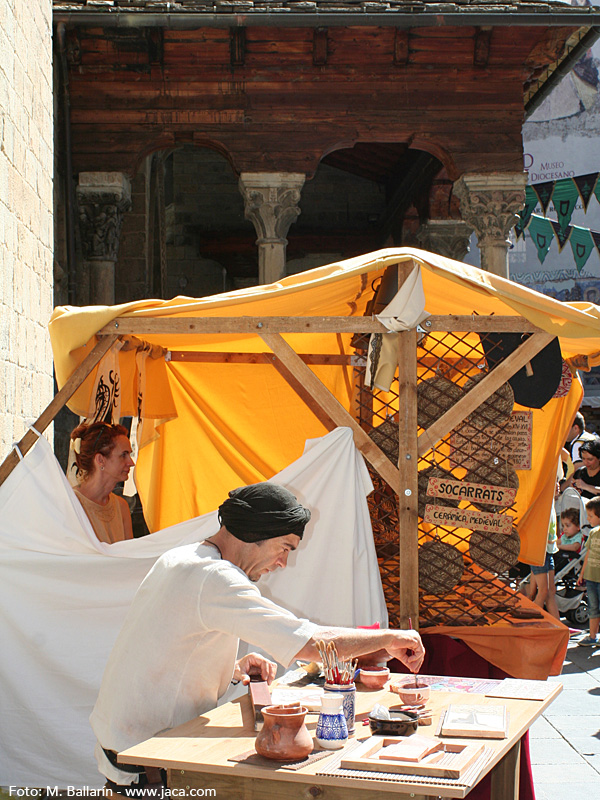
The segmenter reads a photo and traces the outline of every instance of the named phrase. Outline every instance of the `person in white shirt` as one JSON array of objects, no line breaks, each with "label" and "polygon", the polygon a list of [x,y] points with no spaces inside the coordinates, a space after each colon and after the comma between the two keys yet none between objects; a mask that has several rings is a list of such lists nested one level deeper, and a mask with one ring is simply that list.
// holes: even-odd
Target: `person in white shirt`
[{"label": "person in white shirt", "polygon": [[319,660],[316,640],[333,641],[342,659],[383,651],[399,660],[416,673],[424,660],[424,647],[416,631],[370,630],[319,626],[292,613],[262,596],[254,583],[264,574],[286,566],[289,553],[298,547],[310,514],[287,489],[274,484],[263,483],[235,489],[219,508],[220,531],[203,542],[176,548],[161,555],[138,589],[107,664],[98,698],[90,719],[97,741],[95,753],[100,772],[108,779],[107,787],[124,795],[132,783],[138,789],[148,783],[143,768],[117,765],[116,753],[214,708],[233,680],[249,681],[249,671],[260,671],[263,680],[273,681],[277,665],[255,652],[236,661],[240,638],[261,648],[286,667],[296,659]]}]

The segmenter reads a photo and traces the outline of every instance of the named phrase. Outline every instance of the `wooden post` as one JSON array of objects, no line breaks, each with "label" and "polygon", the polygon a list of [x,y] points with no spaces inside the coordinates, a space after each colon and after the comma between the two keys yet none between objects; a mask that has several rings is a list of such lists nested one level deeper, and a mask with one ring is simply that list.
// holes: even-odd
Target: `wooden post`
[{"label": "wooden post", "polygon": [[[406,629],[412,626],[418,629],[419,611],[418,578],[418,488],[417,469],[418,465],[417,442],[417,328],[398,333],[398,354],[399,374],[398,387],[399,463],[398,505],[399,583],[399,607],[400,627]],[[399,265],[398,286],[400,288],[416,264],[410,263]]]},{"label": "wooden post", "polygon": [[520,738],[494,768],[491,772],[490,800],[518,800],[519,796],[520,776],[520,763],[521,741]]},{"label": "wooden post", "polygon": [[[17,444],[20,453],[24,456],[39,439],[37,433],[42,434],[60,410],[64,406],[97,364],[110,349],[119,336],[114,335],[101,337],[83,361],[77,367],[63,386],[32,426],[37,432],[29,429]],[[0,487],[19,462],[19,457],[14,448],[0,466]]]}]

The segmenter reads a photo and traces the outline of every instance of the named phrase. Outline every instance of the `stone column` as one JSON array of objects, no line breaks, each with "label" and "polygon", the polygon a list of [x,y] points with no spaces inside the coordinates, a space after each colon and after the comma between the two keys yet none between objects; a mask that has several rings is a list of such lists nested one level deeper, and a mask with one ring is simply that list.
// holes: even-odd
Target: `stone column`
[{"label": "stone column", "polygon": [[430,220],[419,228],[417,236],[420,246],[424,249],[461,262],[470,250],[470,239],[473,229],[463,221],[452,219]]},{"label": "stone column", "polygon": [[120,234],[124,212],[131,208],[131,187],[127,176],[122,173],[91,172],[80,174],[77,189],[81,238],[84,259],[89,264],[90,278],[90,300],[91,304],[110,305],[115,303],[115,265],[117,260]]},{"label": "stone column", "polygon": [[509,277],[508,263],[509,233],[517,220],[517,212],[524,206],[527,177],[525,173],[517,172],[510,173],[464,174],[454,185],[454,193],[458,197],[463,218],[476,232],[481,253],[481,265],[483,269],[506,278]]},{"label": "stone column", "polygon": [[257,243],[259,250],[259,284],[266,284],[274,282],[285,276],[286,251],[287,241],[286,236],[290,226],[297,218],[300,213],[298,205],[305,180],[305,175],[300,173],[246,173],[240,174],[239,189],[244,199],[245,209],[245,217],[253,222],[258,236]]}]

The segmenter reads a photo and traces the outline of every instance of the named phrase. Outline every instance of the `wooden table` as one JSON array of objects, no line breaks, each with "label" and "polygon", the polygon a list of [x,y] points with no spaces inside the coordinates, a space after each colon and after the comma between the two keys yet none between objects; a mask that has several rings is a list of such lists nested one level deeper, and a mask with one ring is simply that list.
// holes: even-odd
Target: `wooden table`
[{"label": "wooden table", "polygon": [[[171,789],[215,789],[218,800],[389,800],[393,794],[423,800],[439,796],[463,798],[473,788],[453,787],[432,793],[420,783],[390,783],[379,780],[317,775],[337,754],[315,762],[297,771],[291,771],[272,766],[260,767],[228,761],[228,757],[235,757],[254,748],[253,714],[249,698],[245,696],[120,753],[119,762],[161,767],[168,770],[168,784]],[[434,736],[441,713],[449,703],[506,705],[510,715],[508,738],[501,740],[443,739],[449,741],[485,743],[493,752],[474,785],[491,770],[491,800],[514,800],[518,799],[520,739],[563,688],[558,682],[551,694],[543,701],[500,699],[469,693],[432,692],[428,707],[434,711],[433,725],[419,727],[419,734]],[[388,706],[397,704],[398,697],[385,690],[356,692],[357,715],[356,736],[362,738],[370,735],[369,727],[362,724],[376,701]],[[317,715],[307,715],[307,728],[314,734]],[[199,791],[195,796],[212,796]]]}]

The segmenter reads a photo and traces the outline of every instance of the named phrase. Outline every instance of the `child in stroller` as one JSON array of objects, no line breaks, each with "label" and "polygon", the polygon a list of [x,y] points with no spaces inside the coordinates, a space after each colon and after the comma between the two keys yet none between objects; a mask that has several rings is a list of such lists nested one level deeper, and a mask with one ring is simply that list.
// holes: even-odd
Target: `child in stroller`
[{"label": "child in stroller", "polygon": [[585,624],[588,619],[588,611],[584,591],[576,585],[582,569],[584,560],[583,548],[590,527],[580,528],[580,510],[576,508],[566,508],[560,513],[562,533],[558,541],[559,552],[555,554],[555,569],[556,599],[559,610],[572,623]]},{"label": "child in stroller", "polygon": [[567,508],[560,513],[561,533],[557,542],[559,550],[555,557],[555,571],[558,572],[571,560],[576,559],[582,550],[583,540],[583,533],[580,526],[580,510],[576,508]]}]

